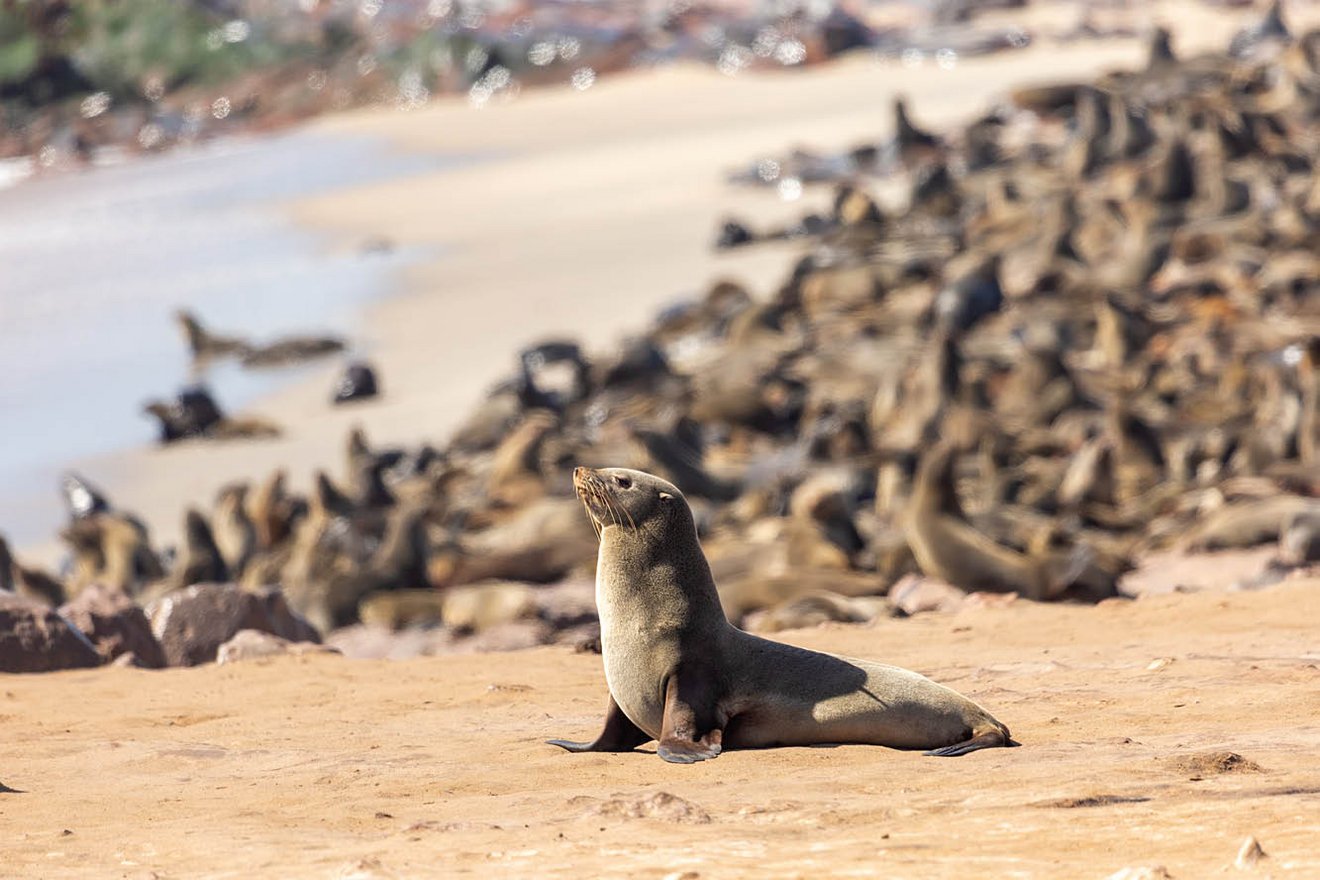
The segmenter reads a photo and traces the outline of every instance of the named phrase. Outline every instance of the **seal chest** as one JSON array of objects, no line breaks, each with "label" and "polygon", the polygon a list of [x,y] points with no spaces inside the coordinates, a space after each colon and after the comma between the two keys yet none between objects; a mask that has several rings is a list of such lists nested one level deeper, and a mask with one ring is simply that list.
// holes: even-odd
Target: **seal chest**
[{"label": "seal chest", "polygon": [[607,686],[612,697],[629,720],[653,737],[659,737],[663,712],[662,671],[654,671],[652,667],[657,655],[647,631],[645,617],[629,610],[626,584],[619,583],[620,574],[612,570],[607,540],[602,538],[596,573],[596,601],[601,630],[601,645]]}]

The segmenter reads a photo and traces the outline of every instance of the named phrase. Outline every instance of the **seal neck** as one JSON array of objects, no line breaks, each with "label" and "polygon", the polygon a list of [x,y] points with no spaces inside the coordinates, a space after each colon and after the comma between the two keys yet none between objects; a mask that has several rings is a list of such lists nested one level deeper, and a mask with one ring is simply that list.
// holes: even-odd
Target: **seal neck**
[{"label": "seal neck", "polygon": [[610,526],[602,534],[597,573],[597,602],[604,620],[614,608],[631,614],[638,608],[645,608],[644,619],[652,622],[657,636],[669,631],[703,630],[727,624],[710,569],[693,528],[690,536],[674,534],[672,528],[667,535],[652,535],[644,528],[636,531]]}]

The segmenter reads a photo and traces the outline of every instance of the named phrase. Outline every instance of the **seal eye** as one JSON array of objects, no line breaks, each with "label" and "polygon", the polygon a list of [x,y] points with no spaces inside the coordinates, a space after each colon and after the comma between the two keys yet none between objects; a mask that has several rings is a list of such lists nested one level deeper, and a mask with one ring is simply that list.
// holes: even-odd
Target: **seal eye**
[{"label": "seal eye", "polygon": [[625,490],[631,488],[632,482],[630,478],[619,476],[615,476],[613,479],[614,483],[620,488]]}]

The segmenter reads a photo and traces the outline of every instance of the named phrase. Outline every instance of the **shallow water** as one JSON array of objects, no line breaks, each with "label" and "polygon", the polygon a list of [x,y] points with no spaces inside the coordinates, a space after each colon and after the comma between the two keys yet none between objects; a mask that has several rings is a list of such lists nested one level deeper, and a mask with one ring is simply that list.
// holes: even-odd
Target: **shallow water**
[{"label": "shallow water", "polygon": [[[48,538],[63,516],[56,490],[58,475],[68,462],[154,441],[156,424],[140,410],[147,399],[169,397],[190,380],[190,359],[171,315],[179,306],[193,309],[214,329],[264,339],[292,332],[327,331],[351,338],[362,306],[390,291],[393,272],[414,256],[406,253],[328,252],[322,237],[293,226],[280,212],[280,202],[337,188],[453,166],[465,159],[402,155],[373,140],[299,132],[271,137],[236,139],[77,174],[30,180],[0,191],[0,531],[19,544]],[[300,370],[247,371],[227,363],[204,376],[223,409],[233,410],[299,376]]]}]

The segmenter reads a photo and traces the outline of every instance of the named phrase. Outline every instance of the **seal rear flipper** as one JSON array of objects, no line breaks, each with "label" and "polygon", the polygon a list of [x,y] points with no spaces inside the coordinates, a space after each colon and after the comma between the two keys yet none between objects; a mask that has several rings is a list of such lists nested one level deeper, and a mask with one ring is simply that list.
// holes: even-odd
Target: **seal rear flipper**
[{"label": "seal rear flipper", "polygon": [[713,686],[713,677],[704,674],[681,670],[669,677],[666,686],[666,699],[657,754],[666,761],[673,763],[692,763],[717,757],[722,749],[723,727],[717,707],[718,696]]},{"label": "seal rear flipper", "polygon": [[555,745],[571,752],[626,752],[654,738],[640,729],[625,715],[611,696],[608,704],[604,728],[593,742],[577,742],[557,739],[547,741],[547,744]]},{"label": "seal rear flipper", "polygon": [[929,750],[922,753],[926,756],[949,757],[961,756],[980,749],[1003,747],[1015,747],[1021,744],[1012,740],[1007,730],[1002,728],[993,727],[974,735],[966,740],[945,747]]}]

